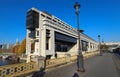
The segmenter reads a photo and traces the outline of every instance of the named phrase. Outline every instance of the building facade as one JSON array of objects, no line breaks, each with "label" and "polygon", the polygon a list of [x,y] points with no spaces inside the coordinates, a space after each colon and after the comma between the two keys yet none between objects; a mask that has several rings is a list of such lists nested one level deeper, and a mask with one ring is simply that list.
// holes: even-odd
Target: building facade
[{"label": "building facade", "polygon": [[9,48],[13,47],[13,44],[0,44],[0,49],[9,49]]},{"label": "building facade", "polygon": [[[71,26],[66,23],[53,15],[49,14],[46,12],[40,11],[34,8],[31,8],[27,13],[26,25],[27,29],[26,44],[26,54],[29,55],[35,55],[47,57],[49,58],[62,57],[66,55],[70,55],[70,56],[79,54],[78,53],[78,39],[77,41],[78,35],[77,30],[75,29]],[[81,38],[81,51],[84,52],[96,51],[98,48],[98,43],[94,40],[88,36],[82,33],[80,34]]]},{"label": "building facade", "polygon": [[112,51],[118,48],[120,48],[120,42],[108,42],[104,43],[108,46],[108,50],[111,52],[114,52]]}]

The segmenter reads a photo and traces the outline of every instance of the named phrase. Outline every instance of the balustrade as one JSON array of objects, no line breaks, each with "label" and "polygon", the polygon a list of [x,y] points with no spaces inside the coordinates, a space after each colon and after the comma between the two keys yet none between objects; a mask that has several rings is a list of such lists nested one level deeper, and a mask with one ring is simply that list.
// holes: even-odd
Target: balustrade
[{"label": "balustrade", "polygon": [[37,68],[37,63],[35,62],[31,62],[29,63],[25,63],[15,64],[3,66],[0,66],[0,77],[12,77],[17,76],[23,74],[30,73],[31,72],[38,71],[36,70]]},{"label": "balustrade", "polygon": [[[0,77],[11,77],[18,76],[24,74],[30,73],[33,72],[38,71],[38,65],[39,67],[38,62],[28,62],[30,63],[25,63],[15,64],[3,66],[0,66]],[[63,64],[69,63],[70,62],[78,60],[77,59],[77,55],[73,55],[75,56],[69,56],[61,58],[54,59],[46,60],[46,68],[57,66]],[[83,54],[84,58],[85,59],[95,55],[99,54],[99,52],[88,52],[90,53]]]}]

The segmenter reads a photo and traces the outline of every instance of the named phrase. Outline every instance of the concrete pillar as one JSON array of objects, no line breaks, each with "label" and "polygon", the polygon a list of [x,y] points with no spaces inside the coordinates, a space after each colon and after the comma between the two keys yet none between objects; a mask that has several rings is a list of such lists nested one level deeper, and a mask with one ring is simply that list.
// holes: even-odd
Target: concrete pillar
[{"label": "concrete pillar", "polygon": [[[46,53],[46,26],[43,26],[43,28],[41,32],[41,44],[40,45],[41,45],[41,47],[40,50],[41,52],[40,52],[41,56],[44,56],[45,57],[47,55],[45,54]],[[40,42],[39,42],[40,43]]]},{"label": "concrete pillar", "polygon": [[39,55],[39,42],[35,42],[35,50],[34,55]]},{"label": "concrete pillar", "polygon": [[27,61],[26,59],[27,64],[29,62],[31,62],[31,58],[30,55],[27,55]]},{"label": "concrete pillar", "polygon": [[30,55],[31,53],[31,38],[29,36],[30,32],[27,28],[27,32],[26,41],[26,55]]},{"label": "concrete pillar", "polygon": [[43,16],[42,18],[41,13],[39,13],[39,33],[38,40],[39,38],[38,45],[38,55],[41,56],[42,51],[41,47],[42,49],[42,31],[44,30],[43,25]]},{"label": "concrete pillar", "polygon": [[32,56],[32,60],[31,58],[32,61],[37,63],[37,71],[41,71],[44,70],[46,66],[46,62],[45,57],[36,55]]},{"label": "concrete pillar", "polygon": [[88,42],[88,52],[91,51],[90,44],[90,42]]},{"label": "concrete pillar", "polygon": [[36,60],[38,67],[37,71],[38,70],[39,71],[43,71],[44,70],[46,66],[46,62],[45,57],[41,56],[36,56]]},{"label": "concrete pillar", "polygon": [[50,32],[51,33],[50,36],[51,36],[50,41],[50,46],[49,44],[50,48],[50,49],[52,53],[52,58],[51,56],[52,59],[55,58],[55,32],[52,28]]},{"label": "concrete pillar", "polygon": [[94,44],[92,42],[92,51],[94,51]]}]

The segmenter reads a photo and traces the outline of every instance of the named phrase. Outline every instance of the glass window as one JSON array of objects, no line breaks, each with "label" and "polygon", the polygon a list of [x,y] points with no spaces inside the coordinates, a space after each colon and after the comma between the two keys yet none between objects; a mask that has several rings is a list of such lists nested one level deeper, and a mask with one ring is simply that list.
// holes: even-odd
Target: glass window
[{"label": "glass window", "polygon": [[39,36],[39,31],[37,31],[37,36]]}]

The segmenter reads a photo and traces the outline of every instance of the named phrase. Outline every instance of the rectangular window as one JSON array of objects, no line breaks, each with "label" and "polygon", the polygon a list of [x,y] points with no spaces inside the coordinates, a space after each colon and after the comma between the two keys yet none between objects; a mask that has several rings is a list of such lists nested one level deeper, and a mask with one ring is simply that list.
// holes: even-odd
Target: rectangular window
[{"label": "rectangular window", "polygon": [[46,37],[46,50],[49,50],[49,38],[50,40],[49,36],[47,39]]},{"label": "rectangular window", "polygon": [[39,31],[37,31],[37,36],[39,36]]},{"label": "rectangular window", "polygon": [[50,30],[46,29],[46,50],[49,50],[50,49],[49,45],[50,47],[49,43],[50,45],[49,41],[50,43]]},{"label": "rectangular window", "polygon": [[31,30],[30,34],[29,32],[29,37],[34,38],[35,38],[35,30]]}]

